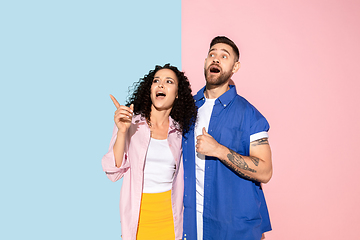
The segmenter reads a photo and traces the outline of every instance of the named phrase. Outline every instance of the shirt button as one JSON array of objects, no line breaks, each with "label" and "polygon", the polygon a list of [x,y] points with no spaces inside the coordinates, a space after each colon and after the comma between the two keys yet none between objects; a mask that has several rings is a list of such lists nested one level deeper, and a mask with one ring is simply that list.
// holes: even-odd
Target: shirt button
[{"label": "shirt button", "polygon": [[226,107],[226,104],[224,104],[224,107]]},{"label": "shirt button", "polygon": [[184,160],[187,161],[187,159]]},{"label": "shirt button", "polygon": [[185,145],[187,142],[188,141],[185,141]]}]

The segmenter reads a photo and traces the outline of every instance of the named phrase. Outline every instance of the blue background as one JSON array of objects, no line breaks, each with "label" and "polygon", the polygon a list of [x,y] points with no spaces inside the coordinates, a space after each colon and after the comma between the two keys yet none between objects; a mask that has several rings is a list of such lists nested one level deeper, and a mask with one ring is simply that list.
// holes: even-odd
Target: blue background
[{"label": "blue background", "polygon": [[109,97],[109,93],[115,95],[121,104],[125,102],[129,87],[157,64],[170,63],[181,68],[181,1],[36,1],[0,1],[0,102],[1,106],[0,147],[1,166],[0,171],[1,196],[0,203],[0,239],[103,239],[120,237],[119,197],[121,182],[112,183],[102,171],[101,158],[107,152],[113,126],[113,114],[115,109]]}]

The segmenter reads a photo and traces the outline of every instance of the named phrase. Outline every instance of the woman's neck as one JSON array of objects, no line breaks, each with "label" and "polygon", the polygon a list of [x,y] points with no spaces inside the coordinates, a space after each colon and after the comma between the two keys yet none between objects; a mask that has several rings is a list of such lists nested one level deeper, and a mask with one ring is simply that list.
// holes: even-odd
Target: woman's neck
[{"label": "woman's neck", "polygon": [[168,125],[170,112],[171,112],[171,109],[164,110],[160,110],[160,111],[157,109],[152,105],[151,108],[150,120],[151,124],[156,125]]},{"label": "woman's neck", "polygon": [[169,124],[169,115],[171,110],[169,111],[159,111],[152,109],[150,116],[150,120],[149,125],[151,133],[151,137],[157,139],[166,139],[168,134]]}]

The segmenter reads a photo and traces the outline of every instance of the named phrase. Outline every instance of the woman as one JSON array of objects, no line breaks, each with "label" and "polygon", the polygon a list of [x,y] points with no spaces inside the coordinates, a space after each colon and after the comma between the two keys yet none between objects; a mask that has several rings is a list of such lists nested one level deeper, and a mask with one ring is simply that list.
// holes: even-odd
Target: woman
[{"label": "woman", "polygon": [[117,181],[124,176],[120,199],[120,211],[123,239],[182,239],[183,184],[183,172],[181,160],[181,143],[182,133],[186,133],[196,118],[196,109],[187,77],[175,67],[167,64],[162,67],[158,65],[138,82],[132,95],[125,106],[120,105],[112,95],[111,97],[117,109],[114,117],[115,125],[108,153],[103,157],[102,162],[103,169],[110,180]]}]

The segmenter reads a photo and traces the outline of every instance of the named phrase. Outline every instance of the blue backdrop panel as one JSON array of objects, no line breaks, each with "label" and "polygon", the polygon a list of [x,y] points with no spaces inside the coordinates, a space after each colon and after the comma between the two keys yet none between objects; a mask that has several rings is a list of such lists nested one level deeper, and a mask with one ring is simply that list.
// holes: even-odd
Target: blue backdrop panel
[{"label": "blue backdrop panel", "polygon": [[181,68],[181,0],[171,1],[66,1],[14,1],[0,1],[0,102],[1,106],[0,143],[0,155],[1,163],[0,174],[1,194],[0,203],[1,239],[119,239],[121,233],[119,211],[119,195],[121,182],[113,183],[107,179],[101,168],[101,158],[107,151],[113,127],[113,114],[115,109],[109,97],[109,93],[115,95],[121,103],[125,102],[129,87],[157,64],[171,63]]}]

